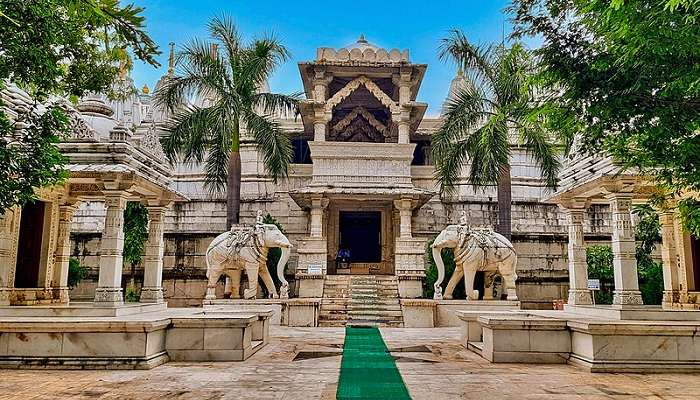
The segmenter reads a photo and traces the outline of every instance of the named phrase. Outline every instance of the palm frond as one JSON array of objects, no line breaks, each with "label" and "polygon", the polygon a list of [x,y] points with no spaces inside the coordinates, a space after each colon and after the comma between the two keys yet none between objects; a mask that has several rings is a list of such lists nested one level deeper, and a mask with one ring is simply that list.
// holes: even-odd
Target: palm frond
[{"label": "palm frond", "polygon": [[510,144],[508,138],[508,129],[506,116],[500,113],[489,118],[485,124],[473,135],[479,138],[472,143],[470,155],[472,162],[469,179],[470,183],[476,187],[493,185],[497,184],[502,168],[510,168]]},{"label": "palm frond", "polygon": [[263,114],[269,114],[292,115],[296,116],[298,112],[299,101],[303,93],[299,92],[288,95],[273,93],[268,93],[264,92],[262,93],[256,93],[253,100],[255,105],[261,108]]},{"label": "palm frond", "polygon": [[212,128],[217,117],[215,110],[208,108],[200,108],[193,106],[188,106],[180,109],[168,120],[165,126],[165,131],[169,134],[162,141],[163,149],[169,161],[173,163],[179,159],[186,163],[201,163],[204,157],[212,131]]},{"label": "palm frond", "polygon": [[212,38],[217,41],[223,44],[224,50],[228,59],[235,59],[242,46],[242,41],[240,35],[237,30],[232,18],[225,16],[213,18],[208,24],[208,29]]},{"label": "palm frond", "polygon": [[244,116],[244,120],[248,131],[254,137],[258,151],[262,154],[265,167],[276,183],[279,178],[288,176],[288,167],[291,161],[292,155],[292,148],[290,139],[281,129],[278,123],[272,121],[270,117],[259,116],[253,112],[247,112]]},{"label": "palm frond", "polygon": [[204,165],[206,174],[204,183],[206,188],[212,193],[219,193],[224,191],[227,187],[228,171],[228,165],[231,152],[233,137],[231,130],[235,125],[235,121],[230,121],[224,113],[219,113],[215,122],[216,128],[211,130],[211,137],[207,144],[207,151],[206,160]]},{"label": "palm frond", "polygon": [[439,49],[439,57],[442,61],[446,61],[450,60],[454,62],[467,74],[471,76],[472,80],[489,82],[494,80],[493,62],[495,50],[493,46],[477,46],[471,43],[461,31],[457,30],[451,30],[447,38],[442,39]]}]

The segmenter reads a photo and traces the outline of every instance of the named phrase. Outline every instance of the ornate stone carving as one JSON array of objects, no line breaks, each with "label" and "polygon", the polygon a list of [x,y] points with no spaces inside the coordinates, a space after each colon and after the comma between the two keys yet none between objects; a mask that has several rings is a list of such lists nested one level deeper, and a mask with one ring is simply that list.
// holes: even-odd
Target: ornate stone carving
[{"label": "ornate stone carving", "polygon": [[365,76],[360,76],[351,81],[328,100],[325,106],[326,112],[331,112],[335,106],[341,102],[361,86],[364,86],[369,92],[373,94],[378,101],[388,108],[392,113],[396,113],[400,112],[397,104],[372,81]]},{"label": "ornate stone carving", "polygon": [[72,107],[65,106],[63,107],[66,112],[69,119],[70,137],[72,139],[91,141],[95,141],[98,140],[96,131],[86,123]]},{"label": "ornate stone carving", "polygon": [[108,305],[118,305],[123,304],[122,288],[98,287],[95,292],[94,302],[103,304]]},{"label": "ornate stone carving", "polygon": [[163,288],[161,287],[142,287],[139,299],[140,302],[145,303],[164,303]]},{"label": "ornate stone carving", "polygon": [[380,133],[385,136],[388,134],[388,128],[378,120],[365,108],[361,106],[356,107],[348,114],[342,119],[335,124],[332,129],[332,132],[337,133],[341,133],[359,116],[363,117],[366,121],[372,127]]},{"label": "ornate stone carving", "polygon": [[626,290],[615,290],[613,296],[613,305],[642,305],[643,303],[640,291]]},{"label": "ornate stone carving", "polygon": [[140,142],[139,147],[143,150],[149,153],[154,156],[159,160],[163,161],[166,158],[160,141],[160,137],[157,131],[157,127],[155,123],[151,123],[143,137]]}]

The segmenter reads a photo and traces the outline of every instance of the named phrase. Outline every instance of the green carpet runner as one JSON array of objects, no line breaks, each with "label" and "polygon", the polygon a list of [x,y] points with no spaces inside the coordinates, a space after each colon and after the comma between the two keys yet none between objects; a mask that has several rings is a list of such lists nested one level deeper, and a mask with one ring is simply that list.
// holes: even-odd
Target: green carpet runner
[{"label": "green carpet runner", "polygon": [[339,380],[336,396],[337,399],[345,400],[364,399],[410,399],[408,392],[394,361],[387,348],[377,327],[355,327],[347,326]]}]

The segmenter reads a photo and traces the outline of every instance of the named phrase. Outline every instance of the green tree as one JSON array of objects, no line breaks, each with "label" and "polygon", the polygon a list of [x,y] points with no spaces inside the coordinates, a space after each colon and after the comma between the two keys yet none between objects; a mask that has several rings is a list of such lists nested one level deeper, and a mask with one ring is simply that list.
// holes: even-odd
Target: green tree
[{"label": "green tree", "polygon": [[511,133],[517,133],[521,143],[525,145],[540,167],[547,186],[555,188],[560,164],[555,147],[545,126],[546,110],[538,106],[536,97],[537,89],[532,80],[533,63],[527,50],[518,43],[509,48],[503,45],[479,47],[469,42],[462,32],[453,31],[450,37],[443,40],[440,52],[441,58],[454,61],[465,74],[465,81],[450,98],[446,106],[444,122],[432,139],[433,156],[436,166],[436,174],[442,185],[442,190],[451,191],[456,183],[464,164],[470,163],[469,183],[476,187],[497,185],[498,205],[498,231],[509,239],[511,235],[511,144],[510,139]]},{"label": "green tree", "polygon": [[596,304],[612,304],[613,298],[614,281],[613,264],[613,258],[612,247],[605,245],[594,245],[586,248],[586,258],[588,273],[588,277],[592,279],[598,279],[601,285],[601,289],[595,292],[595,300]]},{"label": "green tree", "polygon": [[633,213],[639,218],[635,229],[636,247],[636,257],[640,282],[640,289],[644,304],[661,304],[663,295],[663,269],[661,263],[654,261],[652,255],[656,246],[661,240],[661,227],[658,215],[652,207],[647,204],[638,205],[633,208]]},{"label": "green tree", "polygon": [[[130,4],[123,7],[118,0],[36,0],[28,1],[0,0],[0,91],[5,90],[6,82],[12,82],[28,93],[35,102],[11,120],[0,103],[0,214],[10,207],[23,204],[34,198],[33,188],[56,184],[67,177],[62,167],[65,161],[56,146],[68,129],[67,119],[62,106],[46,102],[50,95],[68,96],[74,99],[88,92],[108,92],[119,71],[119,65],[128,65],[131,53],[141,60],[157,65],[154,57],[159,54],[156,45],[144,31],[143,9]],[[19,125],[29,128],[18,129]]]},{"label": "green tree", "polygon": [[[156,103],[167,108],[173,115],[167,128],[168,135],[163,142],[165,152],[171,161],[181,158],[185,162],[204,163],[206,171],[205,184],[212,192],[227,190],[227,226],[238,223],[240,206],[241,165],[240,152],[241,133],[247,132],[254,138],[258,151],[262,154],[265,167],[274,180],[286,176],[292,153],[291,141],[271,115],[276,111],[296,112],[298,96],[259,92],[275,68],[289,58],[289,51],[274,37],[266,37],[244,44],[231,19],[225,17],[213,19],[207,26],[213,41],[193,39],[176,56],[177,75],[170,78],[156,95]],[[194,96],[205,102],[201,106],[187,103]]]},{"label": "green tree", "polygon": [[124,243],[123,256],[124,262],[129,264],[130,268],[130,279],[127,285],[125,296],[128,301],[138,301],[135,288],[136,267],[140,265],[143,259],[145,247],[148,235],[148,212],[146,207],[142,204],[138,202],[128,202],[124,212]]},{"label": "green tree", "polygon": [[554,119],[569,143],[578,138],[577,149],[588,153],[610,155],[625,168],[634,167],[651,176],[673,196],[694,193],[694,197],[686,197],[679,205],[685,226],[695,234],[700,235],[700,205],[697,193],[700,189],[700,48],[700,3],[694,0],[515,0],[508,10],[512,14],[516,37],[535,36],[543,43],[536,53],[541,62],[542,80],[553,94],[549,103],[558,115]]}]

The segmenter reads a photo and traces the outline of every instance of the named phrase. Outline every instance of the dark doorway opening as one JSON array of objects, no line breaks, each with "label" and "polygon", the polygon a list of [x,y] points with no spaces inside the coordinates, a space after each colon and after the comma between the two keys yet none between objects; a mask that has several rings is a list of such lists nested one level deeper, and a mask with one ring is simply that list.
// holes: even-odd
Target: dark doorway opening
[{"label": "dark doorway opening", "polygon": [[39,275],[43,234],[43,228],[45,212],[45,203],[37,201],[25,205],[22,209],[21,216],[19,239],[15,279],[15,287],[20,288],[34,288],[39,287]]},{"label": "dark doorway opening", "polygon": [[691,235],[691,246],[692,262],[692,266],[694,282],[694,287],[688,289],[695,291],[700,291],[700,239],[697,238]]},{"label": "dark doorway opening", "polygon": [[350,252],[350,263],[370,263],[381,262],[381,212],[369,212],[341,211],[339,217],[339,228],[340,238],[339,249],[345,249]]}]

